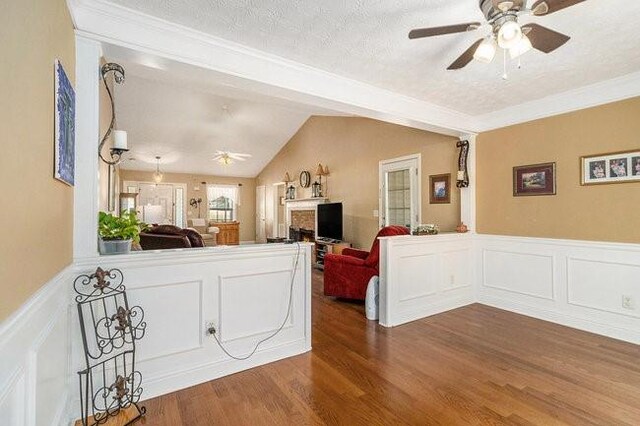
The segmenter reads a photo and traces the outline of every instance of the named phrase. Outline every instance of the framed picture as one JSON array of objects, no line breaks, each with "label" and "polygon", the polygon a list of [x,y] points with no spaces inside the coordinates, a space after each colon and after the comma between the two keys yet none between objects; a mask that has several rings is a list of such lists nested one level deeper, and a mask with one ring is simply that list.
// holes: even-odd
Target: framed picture
[{"label": "framed picture", "polygon": [[55,121],[54,176],[57,179],[71,186],[74,186],[75,160],[75,92],[59,60],[55,60]]},{"label": "framed picture", "polygon": [[581,185],[589,185],[634,182],[640,181],[640,148],[639,150],[603,154],[588,156],[584,156],[580,158],[581,168]]},{"label": "framed picture", "polygon": [[442,174],[438,175],[430,175],[430,204],[446,204],[450,203],[450,190],[451,174]]},{"label": "framed picture", "polygon": [[546,163],[540,164],[513,167],[513,196],[529,196],[552,195],[556,194],[556,163]]}]

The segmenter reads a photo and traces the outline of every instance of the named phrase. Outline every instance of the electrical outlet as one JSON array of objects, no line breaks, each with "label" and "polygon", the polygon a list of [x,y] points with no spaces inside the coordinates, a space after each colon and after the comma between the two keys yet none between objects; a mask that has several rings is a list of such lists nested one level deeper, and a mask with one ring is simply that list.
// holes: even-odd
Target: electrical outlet
[{"label": "electrical outlet", "polygon": [[373,210],[373,216],[374,218],[378,218],[379,216],[379,211],[377,210]]},{"label": "electrical outlet", "polygon": [[450,284],[451,286],[455,285],[455,277],[454,275],[450,275]]},{"label": "electrical outlet", "polygon": [[631,310],[635,309],[634,304],[633,298],[629,295],[623,295],[622,298],[622,306],[624,309],[628,309]]},{"label": "electrical outlet", "polygon": [[205,334],[208,336],[212,336],[217,332],[217,328],[214,322],[212,321],[207,321],[209,322],[205,322]]}]

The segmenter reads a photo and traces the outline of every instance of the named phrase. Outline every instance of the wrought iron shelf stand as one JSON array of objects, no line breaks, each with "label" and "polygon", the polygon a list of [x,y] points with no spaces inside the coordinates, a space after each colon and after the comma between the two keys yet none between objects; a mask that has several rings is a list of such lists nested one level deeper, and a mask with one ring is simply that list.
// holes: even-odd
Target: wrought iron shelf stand
[{"label": "wrought iron shelf stand", "polygon": [[146,413],[145,407],[138,404],[143,390],[141,386],[142,376],[135,368],[136,341],[143,337],[146,329],[144,318],[144,312],[140,306],[129,307],[123,275],[119,269],[105,270],[98,268],[92,275],[79,275],[74,281],[74,288],[77,294],[75,298],[78,311],[86,364],[86,368],[79,372],[81,421],[83,426],[92,426],[105,424],[113,417],[133,407],[135,414],[127,424],[132,424]]}]

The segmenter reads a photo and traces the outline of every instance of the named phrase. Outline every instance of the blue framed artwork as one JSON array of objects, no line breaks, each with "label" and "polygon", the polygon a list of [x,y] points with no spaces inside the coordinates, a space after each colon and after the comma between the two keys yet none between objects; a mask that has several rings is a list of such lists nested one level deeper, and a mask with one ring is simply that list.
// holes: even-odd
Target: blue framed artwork
[{"label": "blue framed artwork", "polygon": [[68,78],[60,61],[56,59],[55,64],[55,147],[54,154],[55,158],[54,171],[54,177],[59,180],[71,186],[74,186],[75,160],[75,92]]}]

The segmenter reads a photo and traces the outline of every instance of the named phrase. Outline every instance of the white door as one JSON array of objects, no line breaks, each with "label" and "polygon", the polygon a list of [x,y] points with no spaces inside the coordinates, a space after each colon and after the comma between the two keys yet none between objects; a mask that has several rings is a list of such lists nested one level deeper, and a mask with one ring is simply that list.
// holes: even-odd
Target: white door
[{"label": "white door", "polygon": [[266,186],[257,186],[256,189],[256,242],[261,243],[266,241]]},{"label": "white door", "polygon": [[420,223],[421,217],[420,185],[421,179],[421,158],[420,154],[414,155],[380,162],[379,175],[380,179],[379,218],[380,227],[395,225],[406,226],[413,229]]}]

